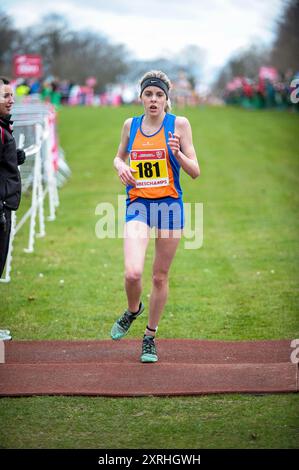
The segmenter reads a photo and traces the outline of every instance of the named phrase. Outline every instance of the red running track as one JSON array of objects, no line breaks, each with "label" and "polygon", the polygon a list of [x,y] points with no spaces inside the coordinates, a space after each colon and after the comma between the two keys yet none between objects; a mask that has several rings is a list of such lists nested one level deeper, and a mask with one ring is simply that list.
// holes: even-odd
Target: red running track
[{"label": "red running track", "polygon": [[108,340],[96,341],[5,341],[5,363],[0,364],[0,396],[59,395],[137,396],[156,395],[193,395],[215,393],[253,393],[298,392],[298,364],[293,364],[290,358],[292,351],[291,340],[249,341],[225,341],[174,339],[158,339],[157,343],[159,358],[159,362],[154,364],[140,364],[139,359],[142,341],[133,339],[117,341]]}]

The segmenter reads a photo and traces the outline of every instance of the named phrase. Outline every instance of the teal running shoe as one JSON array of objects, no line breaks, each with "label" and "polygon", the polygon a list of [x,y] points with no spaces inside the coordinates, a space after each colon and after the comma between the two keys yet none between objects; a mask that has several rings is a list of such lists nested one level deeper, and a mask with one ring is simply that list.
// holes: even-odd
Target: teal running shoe
[{"label": "teal running shoe", "polygon": [[144,363],[150,363],[157,362],[158,360],[157,352],[155,342],[155,337],[151,336],[144,335],[143,339],[142,348],[142,354],[140,358],[141,362]]},{"label": "teal running shoe", "polygon": [[111,331],[111,338],[114,340],[118,340],[125,336],[128,332],[131,325],[136,318],[140,315],[141,315],[144,310],[144,304],[140,301],[139,309],[137,313],[133,314],[128,310],[126,310],[122,316],[113,324]]}]

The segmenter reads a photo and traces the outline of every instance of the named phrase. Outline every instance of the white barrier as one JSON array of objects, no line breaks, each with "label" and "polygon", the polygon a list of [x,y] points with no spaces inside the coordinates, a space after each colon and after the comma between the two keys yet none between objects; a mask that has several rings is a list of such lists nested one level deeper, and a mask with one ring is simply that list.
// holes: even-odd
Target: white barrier
[{"label": "white barrier", "polygon": [[[26,162],[19,168],[21,176],[23,195],[31,191],[31,204],[18,223],[16,213],[12,210],[12,225],[4,278],[0,278],[0,282],[9,282],[12,262],[13,242],[16,235],[29,218],[29,233],[28,244],[24,251],[31,254],[34,250],[35,238],[46,236],[44,209],[46,195],[48,195],[49,213],[47,220],[52,221],[56,219],[56,209],[59,204],[58,186],[61,186],[70,175],[70,170],[64,159],[64,152],[58,148],[56,132],[56,115],[53,106],[37,102],[15,105],[13,114],[14,126],[14,134],[18,148],[23,148],[26,154]],[[39,231],[35,230],[37,219],[39,224]]]}]

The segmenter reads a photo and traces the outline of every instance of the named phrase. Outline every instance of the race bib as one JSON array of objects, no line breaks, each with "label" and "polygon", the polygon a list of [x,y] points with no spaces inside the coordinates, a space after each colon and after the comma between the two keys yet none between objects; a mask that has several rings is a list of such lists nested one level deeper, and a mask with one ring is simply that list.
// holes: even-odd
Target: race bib
[{"label": "race bib", "polygon": [[130,155],[130,167],[137,172],[132,174],[136,180],[136,188],[168,186],[169,180],[166,156],[166,152],[165,149],[156,149],[154,150],[131,150]]}]

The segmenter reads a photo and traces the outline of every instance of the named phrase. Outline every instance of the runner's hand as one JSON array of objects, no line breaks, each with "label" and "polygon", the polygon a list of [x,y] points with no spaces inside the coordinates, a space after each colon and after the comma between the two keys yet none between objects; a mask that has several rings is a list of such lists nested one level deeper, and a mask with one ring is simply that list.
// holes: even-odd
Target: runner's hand
[{"label": "runner's hand", "polygon": [[133,173],[137,172],[138,171],[131,168],[125,163],[123,162],[118,168],[118,175],[121,181],[124,185],[131,185],[136,186],[136,181],[133,175]]},{"label": "runner's hand", "polygon": [[168,144],[173,153],[175,157],[177,157],[180,150],[180,137],[178,134],[174,133],[172,134],[169,130],[168,135]]}]

